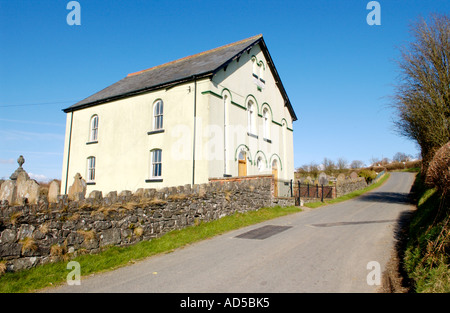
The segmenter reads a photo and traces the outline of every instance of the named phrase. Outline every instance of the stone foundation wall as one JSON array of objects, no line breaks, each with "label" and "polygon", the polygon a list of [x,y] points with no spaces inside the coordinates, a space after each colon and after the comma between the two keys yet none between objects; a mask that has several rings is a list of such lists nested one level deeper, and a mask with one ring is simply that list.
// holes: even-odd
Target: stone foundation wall
[{"label": "stone foundation wall", "polygon": [[124,246],[158,237],[170,231],[197,224],[201,221],[211,221],[236,212],[247,212],[276,204],[289,205],[293,204],[293,199],[272,199],[272,176],[255,179],[212,181],[208,184],[183,186],[160,189],[139,189],[134,194],[130,191],[112,192],[104,197],[100,192],[92,192],[88,198],[77,201],[70,201],[67,195],[58,196],[57,203],[43,202],[39,204],[27,204],[20,206],[10,206],[7,200],[0,201],[0,262],[5,263],[8,271],[16,271],[42,264],[68,258],[87,253],[98,253],[105,245]]}]

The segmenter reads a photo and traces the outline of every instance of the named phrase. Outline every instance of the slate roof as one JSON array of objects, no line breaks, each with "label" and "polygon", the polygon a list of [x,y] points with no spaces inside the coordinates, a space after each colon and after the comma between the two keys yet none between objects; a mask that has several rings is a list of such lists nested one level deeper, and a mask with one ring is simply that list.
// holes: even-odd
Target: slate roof
[{"label": "slate roof", "polygon": [[297,120],[296,116],[274,66],[263,39],[262,35],[258,35],[230,44],[180,59],[128,75],[121,80],[85,99],[63,110],[66,113],[111,101],[135,95],[157,89],[166,88],[170,86],[200,78],[211,77],[218,71],[237,58],[243,53],[250,49],[256,44],[260,44],[275,78],[293,119]]}]

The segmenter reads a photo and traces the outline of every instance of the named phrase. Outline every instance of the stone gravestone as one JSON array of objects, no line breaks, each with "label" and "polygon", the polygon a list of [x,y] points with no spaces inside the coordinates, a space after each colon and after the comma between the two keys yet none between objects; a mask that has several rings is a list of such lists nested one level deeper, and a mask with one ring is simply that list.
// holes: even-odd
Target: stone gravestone
[{"label": "stone gravestone", "polygon": [[328,185],[329,181],[328,176],[324,173],[323,172],[319,174],[319,184],[322,185]]},{"label": "stone gravestone", "polygon": [[357,179],[358,178],[358,174],[357,173],[353,171],[353,172],[350,173],[350,178],[353,179]]},{"label": "stone gravestone", "polygon": [[76,201],[82,200],[85,199],[86,191],[86,183],[79,173],[77,173],[74,177],[74,183],[69,188],[68,196],[69,200]]},{"label": "stone gravestone", "polygon": [[342,173],[337,176],[337,181],[342,181],[346,179],[345,175]]},{"label": "stone gravestone", "polygon": [[48,202],[51,203],[58,203],[58,197],[60,194],[60,185],[59,181],[55,180],[54,180],[50,183],[48,193]]},{"label": "stone gravestone", "polygon": [[40,185],[34,180],[29,178],[28,174],[24,171],[18,173],[16,182],[17,190],[16,200],[16,204],[21,204],[23,199],[26,198],[29,204],[37,204],[39,196]]},{"label": "stone gravestone", "polygon": [[11,204],[12,205],[16,198],[17,191],[16,182],[12,180],[9,180],[2,183],[0,193],[0,200],[7,200],[9,204]]}]

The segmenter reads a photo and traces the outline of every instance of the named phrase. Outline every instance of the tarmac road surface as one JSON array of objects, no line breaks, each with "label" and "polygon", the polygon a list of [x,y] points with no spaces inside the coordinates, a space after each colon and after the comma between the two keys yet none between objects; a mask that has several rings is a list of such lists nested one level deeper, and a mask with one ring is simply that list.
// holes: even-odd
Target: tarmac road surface
[{"label": "tarmac road surface", "polygon": [[408,195],[416,174],[394,172],[384,185],[360,197],[344,202],[298,213],[240,229],[179,249],[171,253],[154,256],[125,267],[109,272],[82,278],[80,286],[65,285],[55,288],[47,289],[46,292],[90,292],[201,293],[244,293],[351,292],[376,292],[379,287],[378,280],[384,269],[395,241],[395,231],[399,218],[405,213],[411,212],[414,208],[408,201]]}]

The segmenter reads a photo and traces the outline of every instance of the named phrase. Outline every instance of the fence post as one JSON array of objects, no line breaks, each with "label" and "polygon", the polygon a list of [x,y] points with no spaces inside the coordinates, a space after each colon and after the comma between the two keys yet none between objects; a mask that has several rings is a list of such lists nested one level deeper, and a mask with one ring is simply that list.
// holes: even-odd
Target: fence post
[{"label": "fence post", "polygon": [[316,184],[316,198],[319,198],[318,192],[319,186],[320,185]]},{"label": "fence post", "polygon": [[309,182],[307,185],[307,196],[309,199],[310,195],[310,191],[309,193],[310,189]]},{"label": "fence post", "polygon": [[298,183],[298,200],[300,206],[301,200],[301,184],[299,180]]},{"label": "fence post", "polygon": [[293,190],[293,181],[291,178],[290,183],[290,191],[291,197],[294,197]]},{"label": "fence post", "polygon": [[322,183],[321,188],[321,201],[323,204],[323,198],[324,188],[323,190],[324,186]]}]

